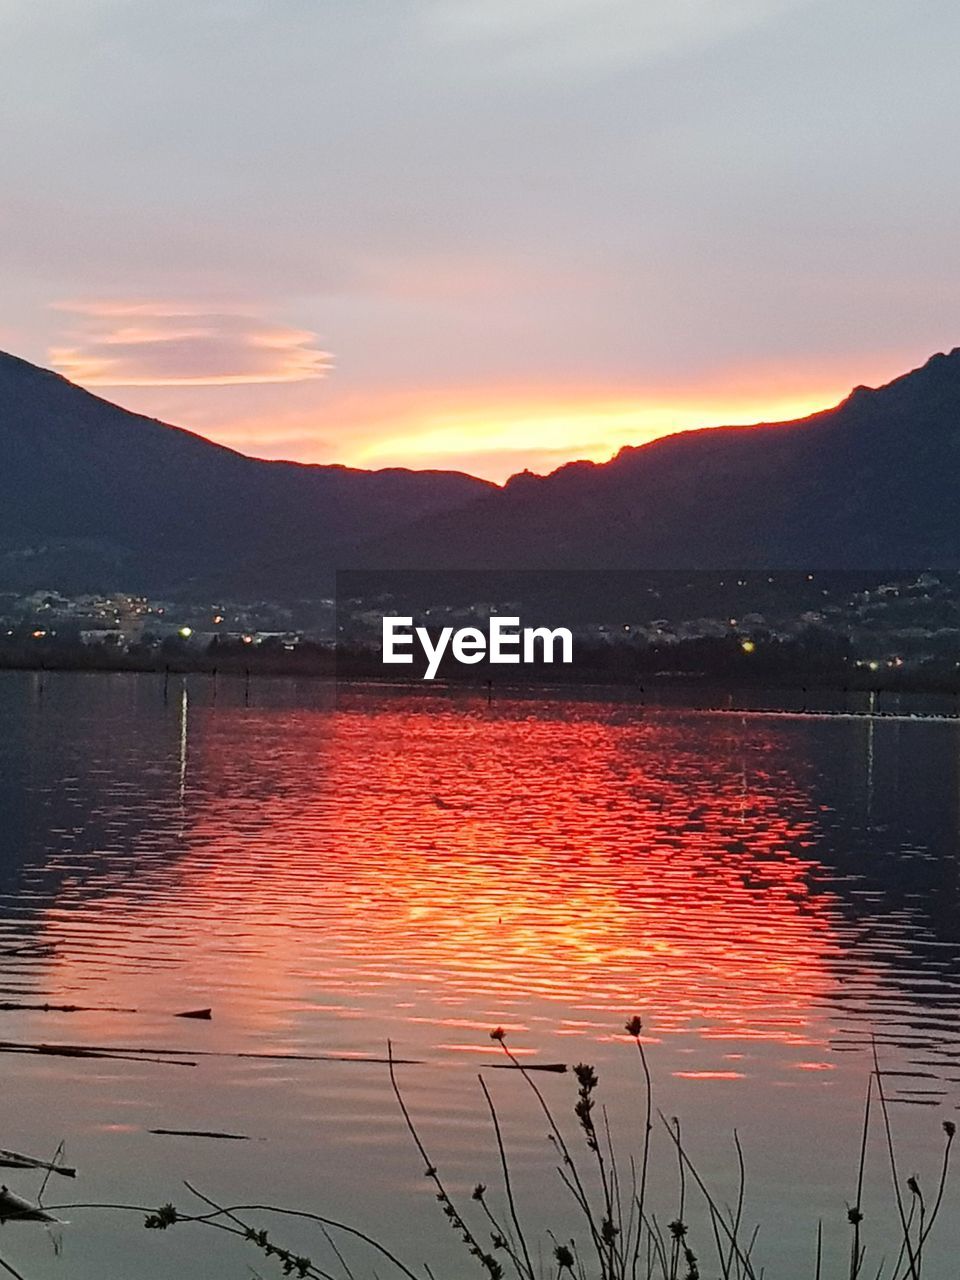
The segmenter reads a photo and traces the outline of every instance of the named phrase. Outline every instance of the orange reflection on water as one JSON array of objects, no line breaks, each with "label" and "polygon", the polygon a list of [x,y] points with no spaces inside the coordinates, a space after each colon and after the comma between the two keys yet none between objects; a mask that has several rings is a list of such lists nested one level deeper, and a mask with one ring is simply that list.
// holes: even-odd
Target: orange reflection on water
[{"label": "orange reflection on water", "polygon": [[[297,709],[196,711],[191,718],[178,849],[112,881],[95,906],[102,949],[79,962],[76,945],[87,916],[55,906],[45,913],[44,932],[58,944],[62,980],[117,1004],[142,1003],[146,967],[157,1001],[216,1005],[215,1043],[243,1048],[258,1038],[280,1048],[379,1050],[387,1033],[420,1051],[491,1051],[484,1027],[508,1021],[539,1048],[547,1033],[605,1039],[620,1028],[624,1014],[639,1010],[658,1035],[807,1044],[812,1013],[830,987],[829,960],[836,952],[827,896],[810,894],[803,846],[811,834],[812,807],[797,771],[796,741],[786,750],[769,721],[742,726],[687,714],[616,713],[605,707],[521,703],[472,708],[395,696],[379,704],[369,694],[330,713]],[[103,1016],[101,1034],[117,1035],[117,1020]]]}]

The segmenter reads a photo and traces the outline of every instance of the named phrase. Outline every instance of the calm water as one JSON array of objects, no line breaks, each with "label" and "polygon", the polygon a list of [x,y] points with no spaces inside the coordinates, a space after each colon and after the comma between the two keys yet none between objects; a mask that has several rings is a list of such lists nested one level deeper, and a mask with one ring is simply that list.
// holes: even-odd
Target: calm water
[{"label": "calm water", "polygon": [[[637,1055],[620,1033],[626,1015],[642,1014],[659,1107],[682,1120],[694,1157],[728,1200],[736,1196],[730,1132],[737,1127],[747,1153],[749,1218],[764,1222],[756,1252],[772,1276],[811,1274],[817,1218],[823,1218],[830,1257],[844,1253],[872,1031],[887,1070],[902,1166],[933,1191],[942,1124],[960,1105],[958,854],[960,724],[738,716],[599,701],[499,700],[355,690],[337,702],[320,684],[254,683],[246,706],[241,682],[171,681],[142,677],[2,674],[0,678],[0,1001],[98,1006],[91,1012],[0,1011],[2,1041],[187,1050],[199,1054],[334,1054],[344,1061],[198,1055],[176,1063],[4,1054],[3,1147],[49,1156],[62,1137],[79,1181],[53,1180],[45,1200],[191,1204],[184,1176],[222,1201],[279,1203],[318,1210],[374,1230],[410,1262],[430,1261],[440,1276],[475,1274],[453,1247],[379,1064],[389,1038],[405,1059],[400,1081],[433,1158],[457,1190],[498,1179],[477,1071],[499,1060],[488,1029],[499,1024],[529,1063],[596,1062],[618,1146],[638,1136]],[[76,1208],[56,1233],[23,1224],[0,1231],[0,1252],[33,1280],[149,1280],[275,1274],[250,1246],[195,1228],[145,1234],[138,1219]],[[517,1072],[484,1072],[501,1113],[521,1197],[534,1218],[568,1235],[572,1227],[537,1110]],[[865,1205],[875,1275],[888,1199],[878,1131],[870,1148],[878,1174]],[[657,1136],[657,1215],[674,1217],[674,1178],[665,1140]],[[320,1260],[331,1256],[313,1230],[290,1222],[275,1233]],[[248,1143],[154,1135],[151,1128],[222,1130],[251,1136]],[[536,1077],[559,1112],[572,1103],[572,1077]],[[942,1256],[960,1247],[958,1193],[951,1192]],[[38,1177],[5,1170],[4,1181],[33,1196]],[[208,1005],[211,1023],[175,1019],[175,1012]],[[370,1257],[351,1249],[359,1272]]]}]

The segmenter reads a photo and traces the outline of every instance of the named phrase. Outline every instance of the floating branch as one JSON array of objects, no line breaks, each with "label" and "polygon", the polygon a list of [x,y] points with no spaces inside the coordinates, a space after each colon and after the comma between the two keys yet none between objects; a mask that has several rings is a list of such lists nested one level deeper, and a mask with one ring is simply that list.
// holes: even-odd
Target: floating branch
[{"label": "floating branch", "polygon": [[504,1062],[483,1064],[485,1069],[524,1070],[563,1074],[568,1071],[568,1065],[563,1063],[533,1064],[524,1062],[522,1066],[518,1063]]},{"label": "floating branch", "polygon": [[87,1012],[109,1012],[134,1014],[139,1013],[138,1009],[109,1006],[86,1006],[67,1004],[60,1005],[47,1003],[27,1003],[6,1001],[0,1003],[0,1011],[29,1011],[66,1013]]},{"label": "floating branch", "polygon": [[0,1224],[11,1220],[56,1223],[61,1221],[42,1209],[10,1191],[6,1186],[1,1186],[0,1191]]},{"label": "floating branch", "polygon": [[75,1179],[77,1172],[75,1168],[69,1167],[35,1158],[12,1151],[0,1149],[0,1167],[27,1169],[41,1169]]},{"label": "floating branch", "polygon": [[229,1140],[248,1141],[252,1140],[249,1136],[226,1132],[160,1128],[147,1130],[151,1134],[167,1136],[178,1136],[203,1138]]},{"label": "floating branch", "polygon": [[[148,1047],[56,1044],[26,1042],[0,1041],[0,1052],[48,1054],[53,1056],[127,1058],[131,1060],[165,1061],[172,1059],[192,1059],[200,1057],[314,1062],[328,1062],[388,1065],[388,1058],[329,1054],[312,1055],[280,1052],[237,1052]],[[424,1065],[422,1060],[394,1059],[394,1062],[406,1065]],[[195,1066],[196,1062],[190,1061],[187,1065]]]},{"label": "floating branch", "polygon": [[19,1044],[15,1042],[0,1042],[0,1053],[6,1053],[65,1057],[83,1059],[102,1059],[114,1061],[148,1062],[156,1064],[195,1067],[197,1063],[184,1057],[150,1056],[153,1052],[165,1052],[161,1051],[142,1050],[134,1051],[80,1046],[37,1044]]},{"label": "floating branch", "polygon": [[[71,1004],[35,1003],[12,1001],[2,1001],[0,1005],[0,1011],[21,1011],[67,1013],[90,1012],[106,1012],[128,1014],[137,1014],[142,1011],[136,1008],[111,1006],[88,1006]],[[212,1009],[206,1008],[174,1013],[172,1017],[208,1021],[212,1019]]]}]

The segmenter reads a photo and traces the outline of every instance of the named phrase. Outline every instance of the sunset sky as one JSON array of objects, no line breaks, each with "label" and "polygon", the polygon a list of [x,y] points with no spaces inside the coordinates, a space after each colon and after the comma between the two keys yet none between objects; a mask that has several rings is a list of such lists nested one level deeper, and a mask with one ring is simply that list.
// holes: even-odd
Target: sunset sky
[{"label": "sunset sky", "polygon": [[546,471],[573,457],[598,458],[676,428],[797,416],[837,401],[856,383],[879,383],[960,342],[960,238],[957,233],[959,121],[954,108],[960,9],[945,0],[110,0],[0,0],[1,148],[2,153],[0,347],[55,369],[123,405],[184,425],[251,454],[367,466],[460,467],[498,480],[525,467]]}]

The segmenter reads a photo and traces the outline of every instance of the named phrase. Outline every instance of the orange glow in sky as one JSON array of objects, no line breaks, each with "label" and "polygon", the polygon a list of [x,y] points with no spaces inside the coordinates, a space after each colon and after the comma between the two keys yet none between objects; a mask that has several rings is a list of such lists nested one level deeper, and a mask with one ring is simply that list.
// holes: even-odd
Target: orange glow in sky
[{"label": "orange glow in sky", "polygon": [[804,417],[837,401],[843,394],[830,387],[817,391],[759,394],[731,397],[666,392],[634,395],[550,397],[508,398],[458,406],[428,405],[407,418],[384,424],[382,436],[366,438],[358,432],[358,444],[346,446],[341,461],[360,467],[396,466],[458,468],[501,482],[520,470],[547,471],[575,459],[606,461],[625,446],[637,446],[679,431],[717,426],[781,421]]},{"label": "orange glow in sky", "polygon": [[834,406],[857,384],[880,385],[920,361],[903,350],[784,359],[760,356],[749,362],[707,362],[628,377],[613,369],[606,378],[576,363],[554,374],[509,372],[465,378],[440,367],[363,368],[361,351],[327,351],[325,335],[248,303],[81,299],[57,303],[53,310],[62,329],[57,344],[47,348],[47,362],[65,376],[126,407],[194,431],[252,456],[369,468],[456,469],[499,482],[525,469],[544,474],[572,460],[606,461],[625,446],[638,446],[677,431],[795,419]]},{"label": "orange glow in sky", "polygon": [[[638,446],[677,431],[801,418],[836,404],[848,394],[856,379],[849,371],[827,368],[820,370],[760,370],[693,382],[632,387],[574,386],[434,387],[353,391],[338,384],[338,377],[258,387],[234,376],[232,385],[188,384],[182,377],[168,383],[127,385],[113,389],[96,385],[96,391],[130,408],[188,428],[252,456],[373,469],[388,467],[462,470],[500,483],[524,469],[544,474],[572,460],[606,461],[625,446]],[[881,363],[877,383],[904,366]]]}]

